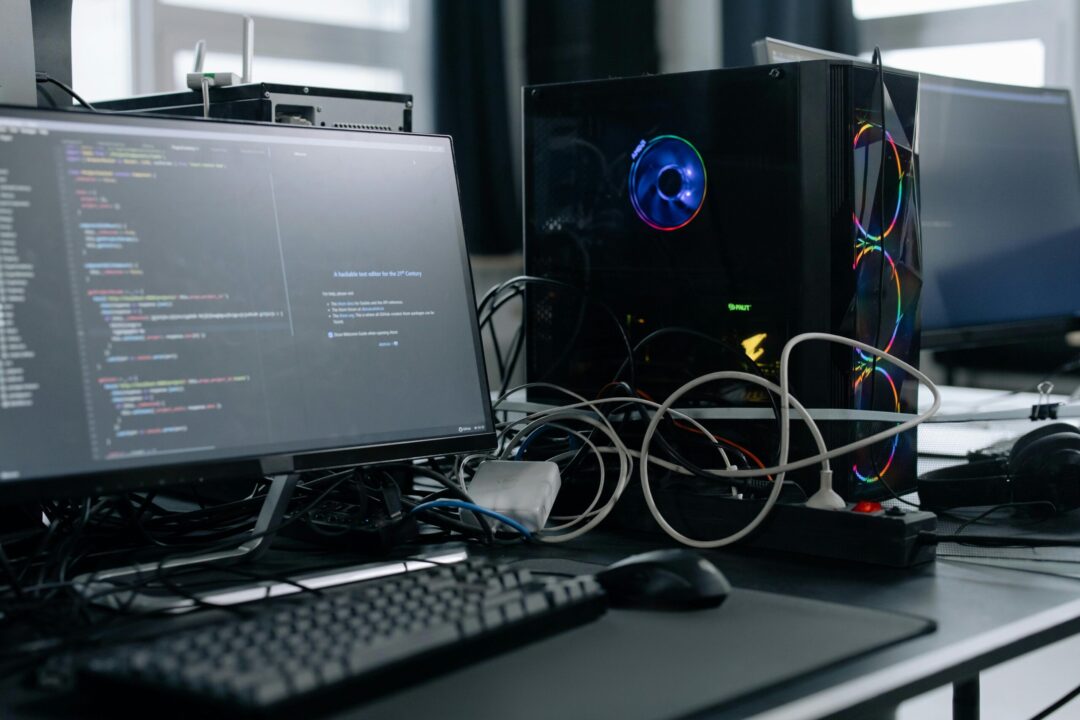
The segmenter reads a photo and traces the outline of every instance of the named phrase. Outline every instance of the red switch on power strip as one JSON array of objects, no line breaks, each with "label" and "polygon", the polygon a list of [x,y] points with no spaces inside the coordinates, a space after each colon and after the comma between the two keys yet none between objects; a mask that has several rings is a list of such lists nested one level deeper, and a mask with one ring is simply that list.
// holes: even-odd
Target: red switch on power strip
[{"label": "red switch on power strip", "polygon": [[881,503],[872,501],[861,501],[856,503],[852,509],[853,512],[864,513],[872,513],[879,512],[883,509]]}]

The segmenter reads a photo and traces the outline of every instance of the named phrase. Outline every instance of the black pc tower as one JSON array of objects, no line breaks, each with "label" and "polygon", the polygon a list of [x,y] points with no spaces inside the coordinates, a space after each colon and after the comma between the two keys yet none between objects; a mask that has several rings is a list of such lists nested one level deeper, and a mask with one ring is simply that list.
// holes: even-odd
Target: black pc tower
[{"label": "black pc tower", "polygon": [[[789,338],[808,331],[830,332],[862,340],[917,365],[919,349],[920,239],[917,172],[918,75],[847,61],[822,61],[528,87],[524,90],[525,272],[574,284],[580,293],[531,288],[526,296],[527,381],[554,383],[594,397],[615,379],[628,381],[626,347],[604,306],[615,314],[636,346],[632,390],[659,401],[689,379],[714,370],[751,368],[776,382],[781,349]],[[917,383],[893,366],[840,345],[815,342],[800,346],[792,357],[791,390],[806,407],[815,409],[831,448],[889,426],[917,407]],[[915,477],[915,432],[833,462],[836,489],[848,500],[874,499],[912,488]],[[725,435],[767,465],[776,453],[775,422],[751,418],[720,421]],[[768,396],[758,386],[730,384],[687,396],[679,405],[761,409],[770,408]],[[816,483],[814,468],[799,477],[809,491]],[[792,459],[814,452],[805,442],[794,446]],[[529,399],[552,400],[545,388],[533,388]]]}]

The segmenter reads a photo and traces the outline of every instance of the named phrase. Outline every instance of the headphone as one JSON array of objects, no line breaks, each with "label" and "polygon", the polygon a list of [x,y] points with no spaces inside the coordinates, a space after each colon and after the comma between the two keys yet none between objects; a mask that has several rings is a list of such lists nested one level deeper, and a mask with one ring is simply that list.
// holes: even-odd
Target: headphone
[{"label": "headphone", "polygon": [[1008,456],[986,460],[976,460],[964,465],[930,472],[919,478],[917,485],[921,505],[927,509],[943,509],[1039,501],[1050,501],[1061,512],[1080,507],[1080,429],[1065,423],[1053,423],[1024,435],[1016,441]]}]

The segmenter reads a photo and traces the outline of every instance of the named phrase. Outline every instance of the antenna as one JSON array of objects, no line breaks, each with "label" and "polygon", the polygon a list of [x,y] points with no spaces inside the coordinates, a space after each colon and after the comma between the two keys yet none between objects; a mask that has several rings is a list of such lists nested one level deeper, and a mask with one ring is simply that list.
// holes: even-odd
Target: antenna
[{"label": "antenna", "polygon": [[241,82],[245,83],[249,83],[253,81],[252,70],[254,51],[254,19],[250,16],[244,16],[243,21],[243,65]]},{"label": "antenna", "polygon": [[197,73],[202,73],[204,64],[206,47],[206,39],[201,39],[196,42],[194,53],[194,63],[192,72]]}]

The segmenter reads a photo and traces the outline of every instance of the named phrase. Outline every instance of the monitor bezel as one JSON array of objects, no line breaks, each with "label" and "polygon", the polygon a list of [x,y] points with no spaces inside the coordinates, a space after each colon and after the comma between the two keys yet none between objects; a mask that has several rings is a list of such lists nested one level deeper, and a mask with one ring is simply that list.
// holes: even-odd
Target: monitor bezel
[{"label": "monitor bezel", "polygon": [[[0,506],[50,499],[85,497],[161,489],[182,485],[197,485],[240,478],[253,479],[290,473],[341,469],[362,465],[404,461],[463,453],[489,451],[497,445],[484,353],[475,309],[469,316],[477,363],[480,387],[486,402],[482,403],[487,431],[369,444],[342,444],[281,453],[240,454],[222,459],[157,464],[59,475],[48,475],[0,481]],[[76,109],[53,109],[0,104],[0,116],[69,120],[75,114],[88,121],[134,125],[149,123],[188,129],[203,127],[208,123],[237,132],[247,129],[255,133],[286,135],[293,133],[325,138],[327,133],[346,135],[355,140],[358,135],[379,136],[387,135],[434,139],[446,142],[449,147],[459,199],[461,189],[453,140],[447,135],[421,133],[312,127],[238,120],[190,118],[150,113],[105,113]],[[473,274],[462,225],[459,234],[459,248],[465,273],[466,297],[474,309],[476,304]]]},{"label": "monitor bezel", "polygon": [[[932,351],[955,350],[1026,343],[1033,341],[1062,338],[1068,333],[1080,327],[1080,307],[1071,314],[1067,313],[968,325],[957,325],[928,328],[922,325],[921,340],[923,349]],[[1001,92],[1032,93],[1053,93],[1063,95],[1069,118],[1075,118],[1072,91],[1066,88],[1020,86],[921,73],[920,76],[935,81],[943,81],[963,87]],[[1080,146],[1078,142],[1075,120],[1069,124],[1072,138],[1073,154],[1073,168],[1080,181]]]}]

